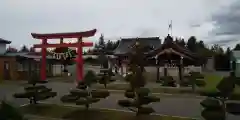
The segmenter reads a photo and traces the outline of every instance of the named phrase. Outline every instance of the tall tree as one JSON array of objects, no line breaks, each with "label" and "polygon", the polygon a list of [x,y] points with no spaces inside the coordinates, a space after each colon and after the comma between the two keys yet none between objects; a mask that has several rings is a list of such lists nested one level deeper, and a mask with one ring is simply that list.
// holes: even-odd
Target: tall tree
[{"label": "tall tree", "polygon": [[120,42],[120,40],[116,40],[118,41],[114,42],[114,47],[113,47],[115,50],[118,46]]},{"label": "tall tree", "polygon": [[236,44],[235,48],[233,49],[236,50],[240,50],[240,44]]},{"label": "tall tree", "polygon": [[32,47],[28,50],[31,52],[36,52],[34,47]]},{"label": "tall tree", "polygon": [[107,44],[104,46],[106,46],[106,50],[111,51],[113,48],[113,42],[109,40],[108,40]]},{"label": "tall tree", "polygon": [[103,48],[107,47],[105,46],[104,37],[102,33],[101,36],[100,35],[98,46]]},{"label": "tall tree", "polygon": [[192,52],[196,52],[197,51],[196,47],[197,43],[196,38],[195,36],[192,36],[188,39],[187,44],[188,49],[192,51]]},{"label": "tall tree", "polygon": [[9,46],[6,51],[8,53],[14,53],[19,51],[16,49],[16,48]]},{"label": "tall tree", "polygon": [[223,48],[217,44],[215,44],[211,47],[211,51],[212,51],[216,54],[223,54],[224,52]]},{"label": "tall tree", "polygon": [[23,45],[21,49],[20,48],[20,52],[29,52],[29,50],[26,45]]},{"label": "tall tree", "polygon": [[185,47],[186,43],[185,43],[184,39],[182,39],[179,41],[179,45],[183,47]]},{"label": "tall tree", "polygon": [[204,42],[203,41],[199,41],[198,43],[197,41],[198,47],[198,49],[202,49],[205,48]]}]

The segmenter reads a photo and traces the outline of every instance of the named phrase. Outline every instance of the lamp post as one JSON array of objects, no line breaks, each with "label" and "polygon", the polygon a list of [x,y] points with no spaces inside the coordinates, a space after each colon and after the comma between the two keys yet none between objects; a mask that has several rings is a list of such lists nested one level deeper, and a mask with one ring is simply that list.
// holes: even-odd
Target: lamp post
[{"label": "lamp post", "polygon": [[155,56],[155,61],[156,61],[155,65],[156,63],[157,73],[157,78],[156,76],[158,82],[159,80],[159,63],[158,56]]}]

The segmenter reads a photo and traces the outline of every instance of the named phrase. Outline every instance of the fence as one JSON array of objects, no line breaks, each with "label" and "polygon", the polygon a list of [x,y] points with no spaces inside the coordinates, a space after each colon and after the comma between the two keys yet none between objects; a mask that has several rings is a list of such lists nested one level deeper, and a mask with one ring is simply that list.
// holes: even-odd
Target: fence
[{"label": "fence", "polygon": [[[202,70],[202,67],[200,66],[186,66],[183,71],[185,71],[182,73],[187,74],[192,71],[195,72],[200,72],[201,74]],[[179,76],[179,68],[177,67],[167,67],[168,75],[173,76]],[[155,73],[157,72],[157,68],[152,66],[150,67],[145,67],[146,72]],[[159,69],[160,75],[163,75],[164,71],[164,67],[160,67]],[[126,73],[126,66],[123,66],[123,74]],[[120,69],[119,72],[120,73],[121,73]]]}]

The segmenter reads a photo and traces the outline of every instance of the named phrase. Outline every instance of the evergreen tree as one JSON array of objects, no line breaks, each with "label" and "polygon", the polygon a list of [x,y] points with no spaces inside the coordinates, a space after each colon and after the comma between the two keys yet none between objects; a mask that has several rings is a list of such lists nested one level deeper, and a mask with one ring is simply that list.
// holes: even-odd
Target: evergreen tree
[{"label": "evergreen tree", "polygon": [[31,47],[29,51],[32,52],[36,52],[34,47]]},{"label": "evergreen tree", "polygon": [[216,54],[223,54],[224,52],[223,48],[217,44],[215,44],[211,47],[211,51],[212,51]]},{"label": "evergreen tree", "polygon": [[73,103],[77,105],[84,105],[86,109],[89,109],[90,105],[93,103],[99,102],[101,98],[106,98],[111,94],[108,91],[104,90],[93,90],[89,89],[89,87],[92,83],[96,81],[96,75],[92,72],[94,71],[88,71],[84,78],[84,81],[79,82],[77,87],[69,92],[71,93],[67,95],[63,95],[65,96],[61,97],[61,101],[64,103]]},{"label": "evergreen tree", "polygon": [[20,48],[20,52],[29,52],[29,50],[26,45],[23,45],[21,49]]},{"label": "evergreen tree", "polygon": [[56,92],[52,92],[52,89],[45,87],[47,86],[41,85],[37,85],[39,84],[43,84],[47,83],[47,81],[43,81],[39,80],[39,77],[35,72],[31,77],[28,82],[29,86],[25,87],[24,88],[25,92],[21,93],[15,93],[13,96],[16,98],[27,98],[29,100],[30,104],[37,104],[38,101],[45,100],[52,97],[54,97],[58,94]]},{"label": "evergreen tree", "polygon": [[197,48],[196,44],[197,45],[196,37],[194,36],[192,36],[188,39],[187,44],[188,49],[192,51],[192,52],[196,52]]},{"label": "evergreen tree", "polygon": [[236,50],[240,50],[240,44],[236,44],[235,48],[233,49]]},{"label": "evergreen tree", "polygon": [[6,51],[8,53],[15,53],[19,51],[16,49],[16,48],[9,46]]},{"label": "evergreen tree", "polygon": [[106,46],[104,41],[104,37],[102,33],[99,39],[98,47],[101,48],[105,48]]},{"label": "evergreen tree", "polygon": [[109,40],[108,41],[106,45],[106,50],[109,51],[113,50],[113,42]]}]

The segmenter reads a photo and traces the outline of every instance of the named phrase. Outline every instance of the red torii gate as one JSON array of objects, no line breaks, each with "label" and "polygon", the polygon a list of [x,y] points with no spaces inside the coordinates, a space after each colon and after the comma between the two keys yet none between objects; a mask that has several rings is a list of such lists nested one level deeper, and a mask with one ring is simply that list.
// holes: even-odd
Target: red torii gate
[{"label": "red torii gate", "polygon": [[[41,73],[40,71],[41,76],[41,80],[46,80],[46,62],[47,48],[56,47],[76,47],[77,49],[77,56],[76,60],[77,64],[77,81],[83,80],[83,65],[82,48],[85,47],[89,47],[93,46],[93,43],[91,42],[82,42],[82,38],[85,37],[90,37],[95,35],[96,31],[96,29],[93,29],[93,30],[81,32],[63,33],[42,34],[32,33],[31,34],[33,38],[42,40],[42,44],[36,44],[35,43],[34,48],[41,48],[41,52],[42,56],[41,61]],[[77,38],[78,40],[78,42],[74,43],[63,43],[63,38]],[[47,41],[49,39],[60,39],[60,43],[58,44],[48,44]]]}]

